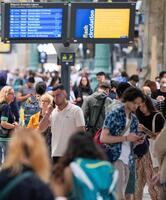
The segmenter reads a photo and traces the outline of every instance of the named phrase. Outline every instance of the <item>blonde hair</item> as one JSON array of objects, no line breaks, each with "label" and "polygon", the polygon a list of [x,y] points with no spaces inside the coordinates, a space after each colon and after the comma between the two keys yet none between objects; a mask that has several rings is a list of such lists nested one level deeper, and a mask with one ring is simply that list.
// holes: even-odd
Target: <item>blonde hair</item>
[{"label": "blonde hair", "polygon": [[0,103],[5,102],[6,102],[6,98],[8,94],[12,91],[13,91],[13,88],[10,86],[4,86],[0,91]]},{"label": "blonde hair", "polygon": [[40,101],[44,100],[48,100],[48,101],[51,105],[53,101],[53,98],[50,94],[46,93],[42,95],[40,99]]},{"label": "blonde hair", "polygon": [[8,145],[8,148],[5,162],[2,167],[4,169],[11,169],[12,174],[17,174],[21,172],[22,169],[24,164],[24,160],[28,160],[28,164],[40,178],[42,180],[45,182],[49,182],[50,168],[50,163],[49,161],[47,148],[44,139],[41,135],[39,131],[35,129],[30,129],[22,127],[20,127],[13,132],[11,140]]}]

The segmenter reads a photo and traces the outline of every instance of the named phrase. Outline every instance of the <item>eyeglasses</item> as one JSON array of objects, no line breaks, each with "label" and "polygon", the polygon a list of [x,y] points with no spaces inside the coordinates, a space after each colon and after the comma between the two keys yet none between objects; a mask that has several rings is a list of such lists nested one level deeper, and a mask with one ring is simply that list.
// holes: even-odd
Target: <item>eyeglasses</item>
[{"label": "eyeglasses", "polygon": [[47,100],[41,100],[42,103],[51,103]]}]

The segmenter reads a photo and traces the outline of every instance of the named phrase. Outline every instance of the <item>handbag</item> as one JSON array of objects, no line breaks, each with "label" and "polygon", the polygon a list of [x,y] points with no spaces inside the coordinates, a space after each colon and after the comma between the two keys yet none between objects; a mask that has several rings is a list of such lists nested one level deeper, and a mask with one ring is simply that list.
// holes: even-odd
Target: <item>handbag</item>
[{"label": "handbag", "polygon": [[[151,156],[153,168],[159,167],[159,164],[155,154],[155,147],[154,149],[155,143],[155,139],[151,139],[150,137],[149,142],[150,145],[149,146],[149,151]],[[158,112],[154,115],[152,123],[152,131],[156,137],[158,135],[154,133],[156,132],[156,131],[155,122],[156,124],[156,119],[157,115],[158,115],[160,114],[164,120],[165,122],[165,119],[162,113]]]},{"label": "handbag", "polygon": [[134,145],[133,150],[134,154],[139,158],[141,158],[143,156],[148,152],[149,148],[149,142],[147,137],[145,137],[142,143]]}]

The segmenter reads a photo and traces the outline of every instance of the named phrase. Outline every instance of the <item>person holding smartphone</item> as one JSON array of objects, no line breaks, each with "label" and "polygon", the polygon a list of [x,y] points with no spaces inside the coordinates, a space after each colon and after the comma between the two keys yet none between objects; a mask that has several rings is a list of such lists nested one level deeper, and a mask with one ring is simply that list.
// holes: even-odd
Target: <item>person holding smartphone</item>
[{"label": "person holding smartphone", "polygon": [[162,114],[156,110],[150,98],[151,97],[145,96],[145,101],[141,104],[137,110],[136,114],[139,120],[139,129],[142,134],[147,136],[148,134],[149,142],[150,142],[149,151],[144,155],[140,158],[136,160],[136,172],[137,176],[136,185],[135,200],[142,200],[143,192],[146,183],[148,185],[149,193],[151,197],[152,200],[159,200],[160,198],[160,191],[159,187],[154,186],[151,182],[151,180],[154,174],[158,172],[158,164],[156,161],[155,156],[153,150],[153,141],[155,141],[156,137],[160,132],[164,125],[165,121],[165,120]]},{"label": "person holding smartphone", "polygon": [[[109,160],[112,162],[114,167],[118,169],[119,173],[119,176],[117,184],[117,188],[118,200],[125,200],[126,198],[125,193],[126,189],[129,179],[129,175],[135,166],[133,165],[134,161],[133,155],[132,148],[133,143],[141,142],[142,137],[137,135],[138,131],[137,130],[138,125],[138,121],[135,115],[133,114],[144,100],[144,96],[141,90],[136,88],[130,87],[123,92],[123,104],[110,112],[105,119],[100,139],[101,142],[104,143],[105,149],[108,155]],[[132,185],[136,184],[134,178],[132,181]]]},{"label": "person holding smartphone", "polygon": [[[46,93],[42,95],[39,100],[40,111],[31,116],[29,122],[27,126],[27,128],[31,128],[36,129],[39,127],[39,124],[41,120],[46,113],[47,110],[50,105],[51,107],[53,102],[53,98],[50,94]],[[51,130],[50,126],[42,133],[45,138],[46,142],[47,145],[49,150],[49,154],[51,155]]]}]

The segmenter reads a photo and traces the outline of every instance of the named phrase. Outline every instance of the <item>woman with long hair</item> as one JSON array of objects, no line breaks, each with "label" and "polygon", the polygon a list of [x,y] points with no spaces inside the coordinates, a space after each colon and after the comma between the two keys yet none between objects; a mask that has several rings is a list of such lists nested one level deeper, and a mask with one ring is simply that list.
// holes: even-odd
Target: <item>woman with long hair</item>
[{"label": "woman with long hair", "polygon": [[59,84],[61,83],[61,79],[58,75],[53,77],[52,77],[51,81],[48,87],[48,91],[51,91],[53,87],[55,87]]},{"label": "woman with long hair", "polygon": [[76,96],[76,104],[80,106],[80,108],[82,104],[84,99],[88,96],[92,94],[93,92],[93,91],[90,86],[90,82],[87,76],[82,76],[78,87],[75,92]]},{"label": "woman with long hair", "polygon": [[[107,161],[105,156],[100,148],[95,144],[91,138],[84,133],[78,132],[71,137],[69,141],[68,146],[63,156],[55,167],[53,171],[52,180],[52,186],[53,190],[57,196],[65,196],[69,199],[86,200],[90,199],[91,200],[96,200],[100,196],[104,200],[108,199],[113,200],[114,198],[114,192],[115,186],[117,179],[117,172],[113,168],[111,164]],[[89,185],[85,184],[88,182],[92,184],[89,190]],[[69,198],[69,192],[71,195]]]},{"label": "woman with long hair", "polygon": [[164,125],[165,121],[165,120],[162,114],[155,109],[151,100],[149,96],[145,96],[145,101],[141,104],[136,113],[137,116],[139,121],[139,129],[141,133],[141,134],[146,135],[149,139],[150,144],[149,149],[149,151],[142,157],[136,160],[136,172],[137,176],[136,181],[136,185],[135,200],[142,200],[143,190],[145,186],[146,182],[147,183],[150,195],[152,200],[159,200],[159,192],[158,188],[153,186],[152,182],[152,178],[155,172],[157,171],[158,167],[156,160],[152,151],[153,147],[153,142],[158,134],[159,134]]},{"label": "woman with long hair", "polygon": [[[1,195],[3,195],[9,186],[9,184],[11,188],[3,199],[8,200],[49,200],[53,200],[54,198],[47,184],[49,180],[50,172],[50,166],[47,149],[44,141],[39,132],[36,130],[24,128],[18,128],[13,132],[12,137],[9,143],[5,162],[2,167],[0,174],[0,198],[2,198]],[[24,177],[18,182],[18,178]],[[14,182],[15,184],[11,186]],[[26,178],[25,176],[26,173]]]},{"label": "woman with long hair", "polygon": [[0,94],[0,107],[1,123],[1,127],[3,127],[5,129],[11,130],[18,126],[19,125],[15,123],[14,115],[12,113],[10,108],[10,104],[14,101],[14,91],[11,86],[5,86],[1,89]]},{"label": "woman with long hair", "polygon": [[[18,123],[16,122],[15,121],[15,117],[11,109],[10,105],[14,100],[14,91],[11,86],[4,86],[0,91],[0,138],[5,138],[5,139],[10,137],[11,132],[17,127],[18,127]],[[4,159],[4,155],[6,151],[6,141],[2,142],[1,140],[0,145],[0,163],[3,163]]]}]

